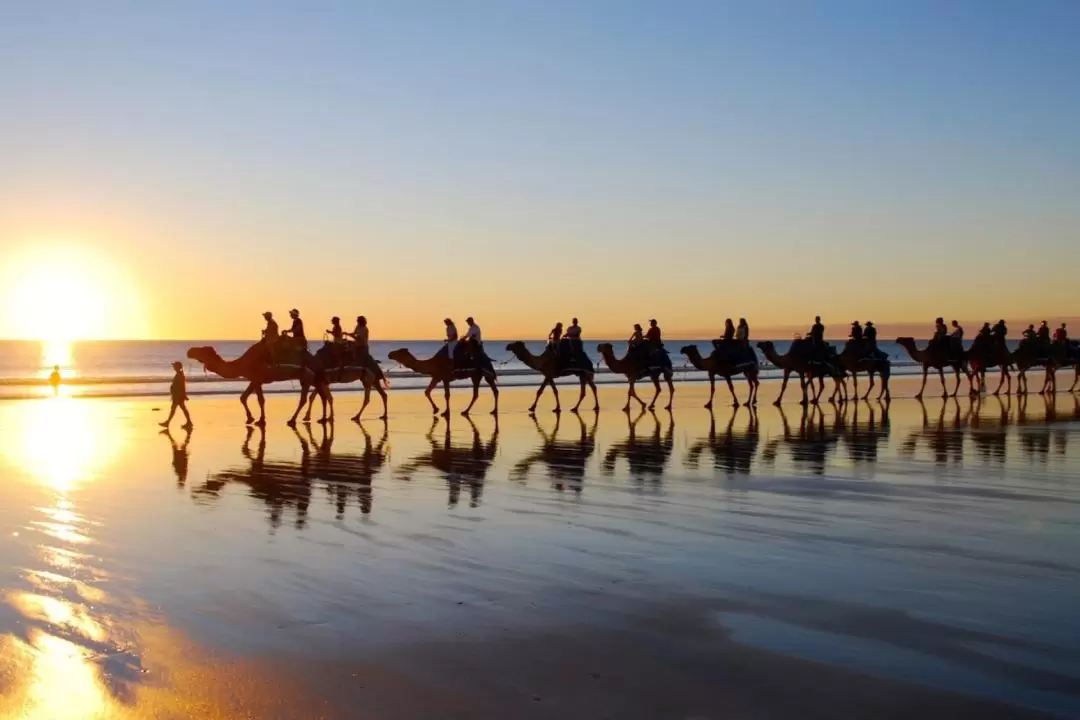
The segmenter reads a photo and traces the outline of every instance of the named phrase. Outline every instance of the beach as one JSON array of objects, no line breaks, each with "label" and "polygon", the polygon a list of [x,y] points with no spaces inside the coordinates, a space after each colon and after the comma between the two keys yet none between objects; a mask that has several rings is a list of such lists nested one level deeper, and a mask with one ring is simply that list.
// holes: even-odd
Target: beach
[{"label": "beach", "polygon": [[[673,411],[622,413],[625,385],[600,388],[601,411],[554,416],[549,394],[531,419],[532,388],[505,388],[498,419],[483,389],[472,418],[434,419],[418,391],[390,392],[390,421],[348,422],[360,398],[340,394],[335,424],[285,427],[296,398],[269,397],[266,430],[247,427],[235,396],[192,399],[193,433],[156,427],[169,408],[162,398],[57,398],[0,401],[0,589],[0,716],[33,718],[180,717],[479,718],[1066,717],[1080,715],[1080,565],[1075,552],[1080,534],[1080,402],[1075,395],[916,401],[914,380],[893,378],[894,400],[805,409],[794,403],[772,407],[779,384],[765,382],[758,410],[728,408],[726,389],[718,389],[716,410],[705,411],[706,383],[678,383]],[[452,406],[463,408],[468,396],[458,390]]]}]

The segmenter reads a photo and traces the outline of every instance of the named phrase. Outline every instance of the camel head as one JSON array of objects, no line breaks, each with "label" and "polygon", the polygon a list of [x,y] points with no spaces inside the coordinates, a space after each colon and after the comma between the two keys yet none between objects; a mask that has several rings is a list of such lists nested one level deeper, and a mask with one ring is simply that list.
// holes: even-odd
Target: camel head
[{"label": "camel head", "polygon": [[899,337],[894,341],[903,347],[915,347],[915,340],[911,337]]},{"label": "camel head", "polygon": [[388,358],[403,365],[408,361],[412,361],[413,357],[412,353],[406,348],[399,348],[388,353]]},{"label": "camel head", "polygon": [[610,343],[601,343],[597,345],[597,352],[603,355],[613,355],[613,345]]},{"label": "camel head", "polygon": [[526,348],[525,343],[520,341],[516,341],[509,343],[506,347],[506,351],[517,353],[525,350]]},{"label": "camel head", "polygon": [[756,346],[764,352],[772,352],[775,346],[772,341],[763,341],[756,343]]},{"label": "camel head", "polygon": [[186,354],[188,358],[198,361],[205,366],[212,363],[218,362],[222,362],[222,358],[213,347],[207,346],[202,347],[193,347],[188,350]]},{"label": "camel head", "polygon": [[684,346],[680,349],[680,354],[688,355],[691,353],[698,352],[697,345],[688,345]]}]

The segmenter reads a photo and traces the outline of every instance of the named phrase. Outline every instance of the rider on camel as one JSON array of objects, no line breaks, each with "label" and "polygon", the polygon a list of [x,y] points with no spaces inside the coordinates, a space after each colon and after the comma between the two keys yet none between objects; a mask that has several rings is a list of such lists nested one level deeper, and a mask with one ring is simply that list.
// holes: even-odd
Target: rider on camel
[{"label": "rider on camel", "polygon": [[344,333],[353,338],[354,344],[354,352],[355,358],[358,363],[363,364],[369,355],[369,332],[366,317],[361,315],[356,318],[356,325],[353,333]]},{"label": "rider on camel", "polygon": [[736,341],[740,343],[744,347],[749,345],[749,327],[745,318],[740,318],[738,326],[736,330],[735,337]]},{"label": "rider on camel", "polygon": [[307,355],[308,346],[304,329],[304,325],[298,310],[294,308],[288,312],[292,321],[290,329],[281,333],[283,337],[290,336],[298,349],[299,347],[301,358]]},{"label": "rider on camel", "polygon": [[940,350],[947,349],[948,337],[948,331],[946,326],[942,317],[938,317],[935,321],[935,328],[930,345]]},{"label": "rider on camel", "polygon": [[628,341],[628,351],[631,351],[640,346],[644,341],[642,326],[636,322],[633,327],[633,332]]},{"label": "rider on camel", "polygon": [[952,330],[949,335],[951,342],[951,351],[956,358],[962,356],[963,350],[963,339],[964,333],[963,329],[955,319],[951,321]]},{"label": "rider on camel", "polygon": [[565,332],[565,339],[568,343],[571,358],[576,359],[581,356],[583,348],[581,336],[582,330],[577,317],[573,317],[570,325]]},{"label": "rider on camel", "polygon": [[262,332],[262,339],[271,365],[276,364],[275,352],[279,337],[279,330],[278,325],[274,319],[271,312],[267,311],[262,314],[267,324]]},{"label": "rider on camel", "polygon": [[445,347],[446,352],[449,359],[456,364],[456,350],[458,342],[458,332],[454,323],[450,318],[445,318],[444,323],[446,332]]},{"label": "rider on camel", "polygon": [[825,349],[824,332],[825,328],[821,321],[820,316],[815,316],[815,321],[810,330],[811,352],[812,358],[819,361],[824,359]]},{"label": "rider on camel", "polygon": [[1008,331],[1004,319],[1000,319],[993,327],[991,332],[994,340],[1001,350],[1006,348],[1006,339]]},{"label": "rider on camel", "polygon": [[344,334],[338,315],[331,318],[331,328],[325,331],[332,337],[332,346],[334,357],[342,370],[345,366],[346,358]]},{"label": "rider on camel", "polygon": [[558,349],[563,337],[563,325],[561,322],[557,322],[548,335],[547,342],[549,348]]},{"label": "rider on camel", "polygon": [[656,319],[650,319],[650,328],[645,334],[645,338],[649,343],[650,347],[650,351],[654,353],[660,351],[663,347],[661,332]]},{"label": "rider on camel", "polygon": [[1066,346],[1068,345],[1068,336],[1065,323],[1062,323],[1059,328],[1055,329],[1053,336],[1053,341],[1055,345]]},{"label": "rider on camel", "polygon": [[1022,342],[1027,345],[1034,345],[1038,340],[1038,335],[1033,324],[1029,324],[1029,326],[1024,330],[1023,335]]},{"label": "rider on camel", "polygon": [[1047,323],[1044,319],[1038,329],[1037,334],[1038,339],[1044,347],[1049,347],[1051,340],[1051,334]]},{"label": "rider on camel", "polygon": [[464,340],[466,348],[470,358],[474,364],[479,364],[483,356],[483,350],[482,335],[480,326],[475,322],[473,317],[470,316],[465,319],[468,327]]},{"label": "rider on camel", "polygon": [[864,340],[866,344],[867,354],[873,354],[877,352],[877,331],[872,321],[866,321],[863,333]]}]

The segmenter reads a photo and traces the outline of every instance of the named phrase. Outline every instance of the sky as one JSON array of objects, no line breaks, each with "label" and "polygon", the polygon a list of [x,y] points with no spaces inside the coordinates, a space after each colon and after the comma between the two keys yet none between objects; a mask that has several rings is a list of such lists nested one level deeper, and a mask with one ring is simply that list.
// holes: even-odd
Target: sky
[{"label": "sky", "polygon": [[295,306],[316,329],[331,315],[369,317],[374,338],[438,337],[445,317],[475,316],[490,337],[543,337],[554,322],[578,315],[589,336],[618,336],[654,316],[670,335],[712,335],[728,316],[746,316],[755,328],[807,326],[819,312],[829,325],[864,320],[931,323],[936,315],[976,319],[1080,316],[1076,285],[1080,216],[1080,4],[1072,0],[656,2],[622,0],[116,3],[103,1],[6,4],[0,24],[0,300],[0,337],[35,337],[67,321],[101,337],[258,338],[264,309],[283,317]]}]

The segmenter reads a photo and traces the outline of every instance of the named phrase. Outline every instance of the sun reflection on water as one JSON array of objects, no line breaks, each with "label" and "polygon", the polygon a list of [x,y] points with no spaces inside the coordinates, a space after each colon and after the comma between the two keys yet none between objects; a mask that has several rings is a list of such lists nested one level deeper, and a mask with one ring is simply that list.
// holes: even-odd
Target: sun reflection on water
[{"label": "sun reflection on water", "polygon": [[115,613],[122,607],[117,597],[95,585],[110,574],[96,566],[102,559],[92,550],[99,525],[80,505],[80,490],[99,478],[124,448],[126,432],[115,417],[115,406],[91,401],[61,397],[21,402],[15,408],[18,419],[0,439],[0,456],[35,486],[30,516],[18,535],[27,553],[19,584],[4,594],[3,603],[20,618],[9,635],[0,635],[0,675],[16,679],[0,701],[0,715],[27,718],[92,718],[116,715],[124,682],[115,669],[138,668],[138,659],[116,633]]}]

